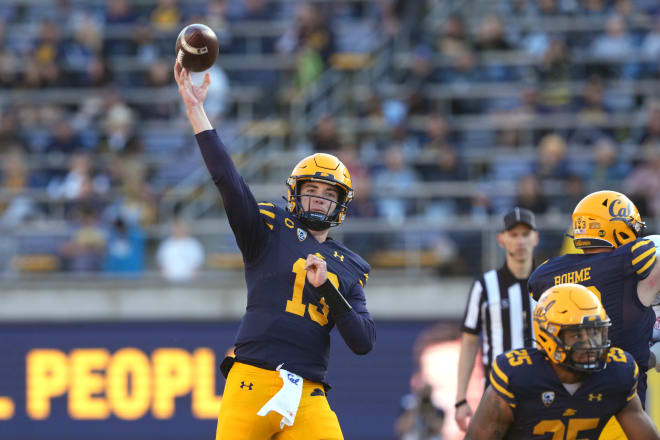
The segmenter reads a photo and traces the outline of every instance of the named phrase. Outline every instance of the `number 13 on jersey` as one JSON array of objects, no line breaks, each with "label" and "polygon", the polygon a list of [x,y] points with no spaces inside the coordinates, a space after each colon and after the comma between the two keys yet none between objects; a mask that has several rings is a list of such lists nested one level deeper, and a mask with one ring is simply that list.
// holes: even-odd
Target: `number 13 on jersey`
[{"label": "number 13 on jersey", "polygon": [[[329,309],[324,298],[321,299],[319,307],[313,304],[306,304],[302,302],[303,292],[307,277],[307,272],[305,268],[306,259],[300,258],[294,262],[292,271],[295,275],[295,278],[292,298],[286,302],[286,312],[292,313],[301,316],[305,315],[307,309],[310,319],[322,326],[328,325],[328,319]],[[339,281],[337,275],[327,271],[328,280],[339,290]]]}]

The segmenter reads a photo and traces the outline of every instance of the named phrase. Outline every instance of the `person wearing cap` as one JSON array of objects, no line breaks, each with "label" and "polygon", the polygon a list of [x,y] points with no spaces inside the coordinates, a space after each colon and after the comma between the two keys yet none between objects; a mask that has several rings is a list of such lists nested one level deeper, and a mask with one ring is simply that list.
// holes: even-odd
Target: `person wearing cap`
[{"label": "person wearing cap", "polygon": [[524,208],[515,207],[504,215],[502,231],[497,234],[497,243],[505,250],[505,263],[500,269],[487,271],[473,283],[470,291],[462,324],[462,334],[458,368],[457,388],[455,408],[455,419],[461,430],[465,431],[472,413],[472,409],[466,399],[468,385],[474,366],[477,353],[481,347],[484,377],[488,377],[491,361],[500,354],[509,350],[532,346],[532,308],[526,282],[534,267],[533,252],[539,241],[534,215],[531,211]]}]

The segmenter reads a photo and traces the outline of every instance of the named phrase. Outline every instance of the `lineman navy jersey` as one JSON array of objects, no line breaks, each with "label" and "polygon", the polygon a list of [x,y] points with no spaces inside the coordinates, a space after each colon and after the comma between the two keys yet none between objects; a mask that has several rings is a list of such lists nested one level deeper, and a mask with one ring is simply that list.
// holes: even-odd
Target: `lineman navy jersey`
[{"label": "lineman navy jersey", "polygon": [[597,438],[608,420],[626,406],[635,395],[639,369],[631,355],[618,348],[609,348],[606,369],[589,375],[572,396],[559,380],[542,351],[534,348],[509,351],[498,356],[495,361],[491,370],[490,379],[493,389],[513,410],[514,420],[507,433],[507,440],[530,439],[553,439],[557,432],[574,432],[573,438]]},{"label": "lineman navy jersey", "polygon": [[599,297],[612,323],[609,334],[612,346],[620,347],[632,355],[642,371],[639,390],[640,398],[644,406],[649,353],[649,345],[655,320],[655,315],[651,307],[645,307],[639,300],[637,293],[637,283],[648,276],[656,263],[653,241],[641,238],[608,252],[593,254],[569,254],[553,258],[538,267],[529,278],[528,285],[531,295],[537,301],[546,290],[555,285],[563,283],[577,283],[589,288]]},{"label": "lineman navy jersey", "polygon": [[[257,203],[249,188],[237,171],[215,131],[209,130],[196,135],[204,160],[222,196],[229,222],[243,256],[248,295],[246,312],[241,321],[235,344],[236,360],[272,370],[282,363],[284,368],[310,380],[321,382],[325,380],[329,355],[330,331],[336,325],[347,345],[356,353],[363,354],[370,351],[375,341],[375,326],[367,309],[363,288],[367,281],[370,268],[366,261],[339,242],[329,239],[320,244],[299,220],[290,213],[272,203]],[[315,254],[326,261],[328,277],[354,309],[334,317],[322,297],[319,301],[306,280],[305,262],[308,254]]]}]

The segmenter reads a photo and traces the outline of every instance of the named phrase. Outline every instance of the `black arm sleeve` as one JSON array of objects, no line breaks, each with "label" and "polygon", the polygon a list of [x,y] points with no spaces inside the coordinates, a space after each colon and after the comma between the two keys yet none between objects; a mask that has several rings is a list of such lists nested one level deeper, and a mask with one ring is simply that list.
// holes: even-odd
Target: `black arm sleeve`
[{"label": "black arm sleeve", "polygon": [[351,306],[332,283],[328,278],[323,284],[318,287],[314,288],[319,298],[324,297],[330,310],[330,314],[334,317],[353,310]]},{"label": "black arm sleeve", "polygon": [[366,354],[372,350],[376,340],[376,331],[374,322],[366,307],[366,301],[363,289],[359,283],[355,283],[345,298],[328,280],[322,285],[317,288],[313,289],[319,297],[324,296],[327,303],[338,330],[346,343],[353,352],[357,354]]},{"label": "black arm sleeve", "polygon": [[248,186],[238,172],[227,150],[220,139],[215,130],[208,130],[197,134],[196,139],[204,161],[222,197],[229,222],[239,247],[246,262],[255,261],[268,241],[269,234],[265,225],[260,217],[257,203]]}]

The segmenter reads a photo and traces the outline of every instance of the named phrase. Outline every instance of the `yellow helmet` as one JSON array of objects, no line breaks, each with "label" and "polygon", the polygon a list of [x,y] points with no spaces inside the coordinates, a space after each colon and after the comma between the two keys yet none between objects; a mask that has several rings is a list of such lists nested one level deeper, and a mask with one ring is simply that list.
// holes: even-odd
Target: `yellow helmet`
[{"label": "yellow helmet", "polygon": [[[608,328],[611,322],[597,296],[584,286],[577,284],[559,284],[545,291],[539,300],[534,311],[533,320],[533,325],[538,349],[544,352],[551,362],[564,366],[573,370],[584,372],[594,372],[605,368],[607,352],[610,345],[608,337]],[[585,328],[589,337],[589,342],[585,347],[583,343],[567,344],[563,338],[565,330],[580,330]],[[576,361],[571,354],[582,351],[595,356],[595,360],[591,360],[589,356],[582,362]],[[600,341],[590,339],[599,335]]]},{"label": "yellow helmet", "polygon": [[[345,218],[347,205],[353,198],[352,182],[349,172],[342,162],[335,156],[323,153],[316,153],[301,160],[294,168],[286,183],[288,189],[287,210],[302,221],[306,226],[313,230],[321,230],[341,224]],[[304,211],[300,202],[300,187],[302,183],[307,181],[317,181],[333,185],[338,191],[339,195],[336,207],[333,212],[323,213]]]},{"label": "yellow helmet", "polygon": [[577,205],[572,216],[574,246],[579,249],[607,247],[616,248],[626,243],[633,241],[638,237],[642,236],[646,226],[634,204],[623,194],[613,191],[605,190],[592,193],[583,198]]}]

